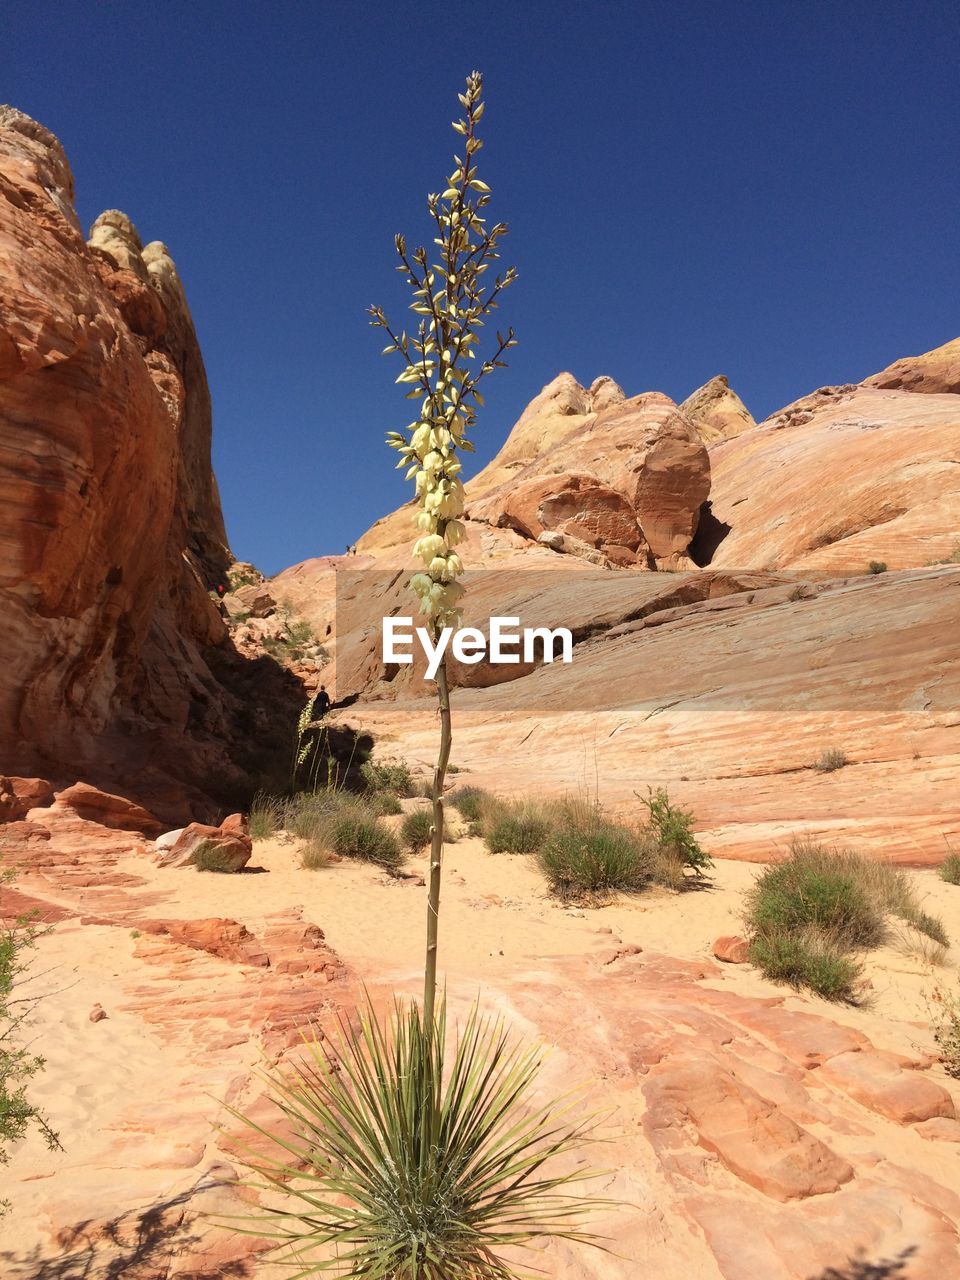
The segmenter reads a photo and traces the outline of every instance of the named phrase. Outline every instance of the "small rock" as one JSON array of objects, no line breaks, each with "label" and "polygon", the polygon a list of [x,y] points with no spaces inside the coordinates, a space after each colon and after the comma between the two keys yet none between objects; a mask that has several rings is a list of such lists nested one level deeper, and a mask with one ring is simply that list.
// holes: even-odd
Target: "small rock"
[{"label": "small rock", "polygon": [[713,944],[712,952],[713,956],[724,963],[739,964],[747,963],[749,959],[749,945],[745,939],[736,935],[719,937]]},{"label": "small rock", "polygon": [[176,844],[185,829],[183,828],[173,830],[169,831],[157,837],[154,843],[157,850],[165,850],[171,848]]},{"label": "small rock", "polygon": [[89,1014],[89,1020],[95,1023],[107,1019],[108,1015],[107,1014],[99,1003],[95,1003]]}]

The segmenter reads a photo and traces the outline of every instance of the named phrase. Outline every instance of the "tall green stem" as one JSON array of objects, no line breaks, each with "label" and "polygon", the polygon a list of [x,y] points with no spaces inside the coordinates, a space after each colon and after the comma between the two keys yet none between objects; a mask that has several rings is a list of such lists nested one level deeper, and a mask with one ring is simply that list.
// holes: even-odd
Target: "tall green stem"
[{"label": "tall green stem", "polygon": [[427,914],[427,937],[424,984],[424,1026],[428,1036],[433,1031],[436,997],[438,938],[444,823],[443,788],[451,749],[452,735],[448,680],[445,662],[442,662],[437,673],[437,689],[441,728],[440,747],[434,773],[432,793],[433,822],[430,857],[430,869]]}]

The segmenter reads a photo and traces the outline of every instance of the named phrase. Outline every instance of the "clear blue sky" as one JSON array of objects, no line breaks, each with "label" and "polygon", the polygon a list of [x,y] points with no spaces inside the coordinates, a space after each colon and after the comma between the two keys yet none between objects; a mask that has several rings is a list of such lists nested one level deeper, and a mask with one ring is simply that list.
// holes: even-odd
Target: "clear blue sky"
[{"label": "clear blue sky", "polygon": [[960,21],[956,4],[878,0],[615,3],[523,0],[477,4],[193,2],[41,3],[8,5],[0,19],[2,94],[59,134],[72,161],[84,225],[105,207],[122,208],[148,239],[163,239],[181,269],[202,344],[214,398],[216,466],[234,551],[270,572],[310,555],[338,551],[407,495],[382,434],[407,422],[406,408],[363,307],[377,301],[399,318],[406,300],[391,257],[394,232],[427,240],[423,196],[442,182],[455,139],[448,126],[465,73],[476,66],[485,72],[488,99],[481,173],[494,188],[493,214],[511,224],[510,250],[521,276],[500,316],[521,338],[480,422],[478,465],[492,455],[528,400],[562,368],[587,381],[607,372],[632,393],[659,388],[679,400],[716,372],[726,372],[758,419],[820,384],[859,379],[901,355],[928,349],[960,333],[960,75]]}]

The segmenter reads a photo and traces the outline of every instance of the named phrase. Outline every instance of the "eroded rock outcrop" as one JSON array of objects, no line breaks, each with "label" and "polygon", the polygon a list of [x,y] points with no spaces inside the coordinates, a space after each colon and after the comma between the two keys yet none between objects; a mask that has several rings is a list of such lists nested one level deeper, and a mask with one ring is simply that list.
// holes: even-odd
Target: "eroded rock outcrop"
[{"label": "eroded rock outcrop", "polygon": [[223,794],[245,790],[250,751],[250,719],[260,713],[259,731],[269,736],[270,703],[296,713],[298,682],[261,670],[253,688],[210,592],[231,559],[210,459],[211,407],[203,364],[182,286],[168,251],[158,242],[143,248],[131,219],[115,210],[98,217],[85,243],[73,209],[73,179],[61,144],[37,122],[9,107],[0,109],[0,273],[4,303],[0,324],[0,642],[5,657],[0,678],[0,768],[19,775],[35,772],[70,782],[81,776],[141,795],[160,796],[160,807],[171,815],[186,796],[170,779],[190,779],[195,803],[212,788]]},{"label": "eroded rock outcrop", "polygon": [[719,440],[732,438],[754,428],[757,424],[744,403],[730,386],[726,375],[717,375],[695,391],[680,405],[680,409],[693,424],[706,444],[711,444]]},{"label": "eroded rock outcrop", "polygon": [[[710,492],[710,460],[705,446],[693,424],[667,396],[654,392],[627,398],[620,387],[608,377],[597,378],[588,390],[568,373],[560,373],[526,408],[494,460],[466,484],[468,537],[471,525],[513,529],[534,541],[545,531],[563,535],[554,542],[562,548],[567,537],[602,551],[612,566],[637,565],[642,568],[678,568],[683,564],[698,527],[701,509]],[[359,552],[380,558],[403,550],[410,539],[409,510],[402,508],[375,525],[357,544]]]},{"label": "eroded rock outcrop", "polygon": [[863,385],[884,389],[896,389],[928,394],[960,394],[960,338],[956,338],[922,355],[899,359],[884,370],[866,379]]}]

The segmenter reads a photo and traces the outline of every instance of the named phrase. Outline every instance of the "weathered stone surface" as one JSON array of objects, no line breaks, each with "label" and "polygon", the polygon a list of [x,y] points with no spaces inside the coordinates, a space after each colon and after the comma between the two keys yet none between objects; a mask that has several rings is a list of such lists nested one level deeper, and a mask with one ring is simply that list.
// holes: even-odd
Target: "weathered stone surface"
[{"label": "weathered stone surface", "polygon": [[883,562],[890,570],[920,567],[952,553],[960,538],[960,396],[930,393],[921,397],[904,390],[883,390],[866,385],[818,391],[768,419],[759,429],[712,447],[711,523],[716,543],[709,560],[711,567],[864,573],[871,561]]},{"label": "weathered stone surface", "polygon": [[749,962],[749,945],[746,939],[740,936],[722,936],[716,939],[712,947],[712,953],[715,958],[725,963],[742,964]]},{"label": "weathered stone surface", "polygon": [[918,356],[904,358],[896,361],[886,369],[866,379],[864,385],[884,389],[888,388],[928,394],[960,393],[960,338],[956,338],[935,349]]},{"label": "weathered stone surface", "polygon": [[536,539],[547,530],[569,534],[596,548],[605,549],[609,544],[636,552],[642,539],[633,508],[621,494],[588,476],[565,473],[531,478],[518,484],[506,497],[498,523]]},{"label": "weathered stone surface", "polygon": [[258,618],[264,618],[274,613],[277,607],[277,602],[270,593],[266,586],[262,584],[252,584],[238,589],[234,598],[240,602],[242,608],[248,612],[251,617]]},{"label": "weathered stone surface", "polygon": [[53,800],[54,786],[45,779],[8,777],[0,776],[0,823],[20,820],[25,816],[31,808],[46,806]]},{"label": "weathered stone surface", "polygon": [[831,1193],[853,1177],[853,1167],[792,1120],[774,1101],[764,1097],[714,1060],[679,1063],[672,1057],[663,1069],[651,1074],[644,1090],[649,1105],[644,1121],[658,1146],[668,1148],[675,1140],[668,1132],[675,1129],[678,1139],[684,1125],[693,1125],[698,1145],[715,1154],[735,1176],[772,1198],[783,1201]]},{"label": "weathered stone surface", "polygon": [[704,442],[709,445],[724,439],[730,439],[756,427],[756,422],[736,392],[731,389],[726,375],[717,375],[695,391],[679,406],[681,411],[693,424]]},{"label": "weathered stone surface", "polygon": [[72,204],[73,182],[63,149],[45,128],[13,109],[1,108],[0,121],[0,518],[0,770],[77,777],[115,793],[129,787],[170,818],[202,808],[205,788],[224,798],[249,788],[249,775],[230,758],[229,741],[250,743],[250,710],[261,722],[252,740],[280,756],[303,696],[298,682],[284,673],[271,679],[263,661],[252,680],[208,591],[223,578],[230,559],[210,457],[211,407],[202,360],[181,283],[167,250],[157,242],[144,248],[131,220],[115,210],[98,217],[85,244]]},{"label": "weathered stone surface", "polygon": [[162,824],[143,807],[123,797],[106,793],[86,783],[80,782],[56,793],[54,807],[69,809],[85,820],[96,822],[105,827],[114,829],[139,832],[149,836],[157,834],[162,828]]},{"label": "weathered stone surface", "polygon": [[864,1106],[901,1125],[930,1120],[936,1117],[956,1119],[954,1103],[947,1089],[914,1070],[905,1070],[893,1056],[875,1053],[868,1056],[856,1051],[832,1056],[822,1067],[825,1077],[838,1082],[843,1089]]},{"label": "weathered stone surface", "polygon": [[[589,391],[563,373],[542,391],[522,414],[496,458],[467,483],[468,548],[473,538],[483,541],[484,533],[470,525],[514,525],[525,530],[540,524],[593,542],[592,526],[600,524],[599,505],[605,521],[615,519],[617,537],[627,535],[626,548],[649,550],[652,559],[673,569],[677,555],[685,554],[696,532],[701,508],[710,492],[710,464],[707,451],[694,426],[668,397],[655,392],[629,398],[608,378],[597,379]],[[357,544],[360,552],[378,557],[407,550],[410,539],[409,510],[404,508],[378,522]],[[574,482],[557,479],[564,476],[576,477],[578,484],[592,495],[580,518],[563,489]],[[554,485],[558,502],[554,525],[534,517],[541,500],[549,498]],[[578,519],[587,526],[586,533],[558,525]],[[638,557],[643,568],[649,567],[646,554]],[[638,524],[639,538],[634,534],[631,519]]]}]

